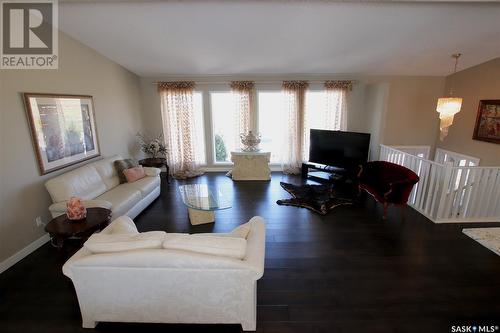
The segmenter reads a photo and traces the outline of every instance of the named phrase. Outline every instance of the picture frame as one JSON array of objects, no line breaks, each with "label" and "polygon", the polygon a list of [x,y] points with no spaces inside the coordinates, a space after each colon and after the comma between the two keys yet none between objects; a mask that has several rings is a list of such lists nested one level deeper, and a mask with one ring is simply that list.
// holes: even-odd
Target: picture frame
[{"label": "picture frame", "polygon": [[100,151],[94,109],[93,97],[86,95],[50,94],[38,93],[23,93],[24,102],[34,148],[40,171],[42,175],[100,156]]},{"label": "picture frame", "polygon": [[473,139],[483,141],[500,144],[500,100],[480,100],[478,109],[474,131],[473,135]]}]

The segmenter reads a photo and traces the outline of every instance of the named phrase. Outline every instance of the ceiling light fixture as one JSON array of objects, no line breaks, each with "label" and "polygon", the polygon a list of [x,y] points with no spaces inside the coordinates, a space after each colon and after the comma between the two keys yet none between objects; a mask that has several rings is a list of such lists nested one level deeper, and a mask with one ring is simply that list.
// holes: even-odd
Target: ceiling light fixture
[{"label": "ceiling light fixture", "polygon": [[[438,99],[436,110],[439,114],[440,122],[440,140],[442,141],[448,134],[449,127],[452,125],[454,116],[456,114],[460,111],[462,103],[462,98],[458,97],[453,97],[452,85],[450,82],[450,92],[448,97],[442,97]],[[458,61],[461,53],[451,55],[455,60],[454,70],[453,74],[455,74],[457,70]]]}]

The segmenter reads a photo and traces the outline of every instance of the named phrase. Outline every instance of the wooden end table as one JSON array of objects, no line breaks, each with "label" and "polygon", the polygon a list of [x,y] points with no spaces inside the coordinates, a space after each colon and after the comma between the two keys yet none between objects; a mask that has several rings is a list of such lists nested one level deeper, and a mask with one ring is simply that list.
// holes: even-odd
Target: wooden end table
[{"label": "wooden end table", "polygon": [[69,220],[66,214],[57,217],[53,219],[46,225],[45,230],[50,234],[52,245],[59,249],[63,248],[65,240],[72,238],[77,238],[85,240],[96,231],[104,229],[109,223],[111,219],[111,210],[103,208],[87,208],[87,214],[86,218],[78,221]]},{"label": "wooden end table", "polygon": [[161,168],[165,165],[167,176],[167,183],[169,183],[169,166],[168,166],[166,158],[147,158],[139,161],[139,164],[145,167],[150,167]]}]

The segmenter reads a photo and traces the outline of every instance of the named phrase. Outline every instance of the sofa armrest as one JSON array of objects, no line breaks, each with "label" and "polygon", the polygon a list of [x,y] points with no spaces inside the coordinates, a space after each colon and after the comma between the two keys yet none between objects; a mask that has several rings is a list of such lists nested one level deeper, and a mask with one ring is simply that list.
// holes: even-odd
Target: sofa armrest
[{"label": "sofa armrest", "polygon": [[114,220],[105,228],[101,231],[100,230],[100,234],[129,233],[134,233],[134,234],[138,233],[137,227],[136,226],[133,220],[129,217],[125,215],[119,217]]},{"label": "sofa armrest", "polygon": [[92,255],[92,252],[83,247],[75,253],[72,257],[65,262],[62,268],[62,271],[64,275],[71,279],[73,279],[73,275],[72,266],[73,268],[75,262],[77,262],[81,259]]},{"label": "sofa armrest", "polygon": [[161,172],[162,171],[158,168],[152,167],[143,167],[143,169],[145,172],[146,176],[153,177],[159,176]]},{"label": "sofa armrest", "polygon": [[265,222],[263,218],[259,216],[255,216],[250,220],[251,226],[250,232],[247,237],[247,249],[246,256],[244,260],[246,264],[252,271],[256,273],[256,281],[262,277],[264,271],[265,251],[266,227]]},{"label": "sofa armrest", "polygon": [[[85,208],[101,208],[112,209],[112,205],[109,201],[101,200],[83,200],[82,203],[83,204]],[[52,204],[49,208],[50,213],[51,211],[52,217],[56,217],[65,214],[67,210],[67,201],[61,201],[63,202],[59,202]]]}]

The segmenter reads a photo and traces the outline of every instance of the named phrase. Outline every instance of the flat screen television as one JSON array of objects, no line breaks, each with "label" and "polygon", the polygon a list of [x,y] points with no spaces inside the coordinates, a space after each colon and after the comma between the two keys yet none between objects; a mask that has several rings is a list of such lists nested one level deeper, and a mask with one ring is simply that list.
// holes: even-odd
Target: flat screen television
[{"label": "flat screen television", "polygon": [[311,129],[310,134],[309,162],[351,170],[357,170],[358,165],[365,163],[368,157],[370,138],[370,134],[366,133],[349,132],[345,131],[335,131]]}]

